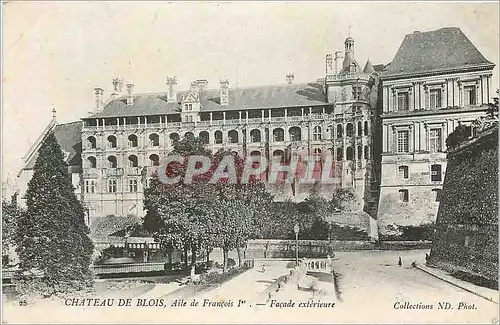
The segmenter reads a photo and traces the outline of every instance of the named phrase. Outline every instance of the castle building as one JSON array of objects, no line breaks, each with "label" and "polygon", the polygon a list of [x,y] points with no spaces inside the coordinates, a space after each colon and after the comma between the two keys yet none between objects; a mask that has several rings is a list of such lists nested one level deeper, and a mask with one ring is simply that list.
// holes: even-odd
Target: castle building
[{"label": "castle building", "polygon": [[[391,63],[387,65],[374,65],[368,60],[362,69],[355,57],[355,41],[350,35],[344,42],[344,50],[325,55],[325,76],[310,83],[294,83],[294,74],[286,74],[287,84],[232,89],[228,80],[221,80],[218,86],[212,89],[204,78],[192,81],[188,90],[177,90],[177,77],[166,77],[166,90],[156,93],[134,93],[134,84],[115,77],[111,94],[107,99],[102,88],[95,88],[95,108],[79,122],[57,125],[54,119],[27,155],[25,165],[18,178],[21,198],[29,180],[39,144],[47,132],[53,131],[65,152],[76,190],[88,211],[88,224],[106,216],[139,217],[143,215],[143,193],[148,184],[149,176],[173,148],[173,141],[188,136],[200,137],[213,152],[223,148],[237,152],[243,156],[263,155],[269,160],[277,156],[286,161],[296,156],[311,155],[318,157],[320,167],[328,155],[334,159],[334,174],[340,182],[320,187],[325,195],[331,195],[334,186],[354,189],[361,209],[366,211],[371,234],[385,231],[388,224],[417,225],[435,220],[446,166],[446,138],[460,123],[468,125],[486,112],[489,103],[493,63],[487,61],[459,28],[444,28],[438,30],[407,35]],[[307,196],[311,184],[268,186],[278,201],[289,197],[300,201]]]},{"label": "castle building", "polygon": [[[126,94],[119,94],[124,85],[120,79],[114,79],[114,91],[108,104],[103,105],[103,89],[96,89],[96,113],[83,119],[82,136],[83,201],[89,210],[90,219],[108,215],[143,215],[142,196],[149,174],[173,148],[173,141],[187,136],[201,137],[206,143],[208,148],[215,152],[222,148],[229,149],[243,155],[264,155],[270,159],[277,156],[288,158],[295,155],[315,155],[320,157],[331,152],[333,140],[336,163],[334,167],[336,175],[341,175],[341,186],[355,188],[362,202],[364,194],[365,184],[370,181],[372,134],[372,126],[376,100],[376,91],[372,65],[367,63],[366,73],[361,70],[354,57],[354,41],[350,36],[345,42],[345,59],[340,54],[335,60],[335,72],[331,54],[326,57],[326,77],[316,82],[301,84],[293,84],[294,74],[287,74],[288,84],[247,88],[231,88],[228,80],[221,80],[219,89],[209,89],[207,81],[202,79],[193,81],[188,91],[176,91],[177,78],[168,77],[166,92],[147,94],[137,94],[133,92],[134,84],[126,84]],[[281,186],[281,195],[288,196],[293,195],[288,187]],[[305,192],[297,189],[294,194]]]},{"label": "castle building", "polygon": [[491,95],[490,93],[492,70],[495,66],[483,56],[459,28],[445,28],[428,32],[415,32],[405,37],[392,62],[381,75],[383,104],[381,109],[382,131],[382,147],[380,197],[378,212],[379,231],[383,233],[387,224],[414,225],[435,221],[439,204],[439,196],[443,183],[446,170],[446,138],[460,124],[470,126],[473,121],[486,114]]}]

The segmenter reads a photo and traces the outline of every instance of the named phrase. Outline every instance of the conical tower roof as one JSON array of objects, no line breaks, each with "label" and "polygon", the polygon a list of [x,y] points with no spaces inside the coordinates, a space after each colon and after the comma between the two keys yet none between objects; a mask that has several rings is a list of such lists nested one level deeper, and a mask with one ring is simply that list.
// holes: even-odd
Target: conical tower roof
[{"label": "conical tower roof", "polygon": [[372,64],[371,63],[369,59],[368,59],[363,70],[364,73],[371,73],[375,72],[375,71]]}]

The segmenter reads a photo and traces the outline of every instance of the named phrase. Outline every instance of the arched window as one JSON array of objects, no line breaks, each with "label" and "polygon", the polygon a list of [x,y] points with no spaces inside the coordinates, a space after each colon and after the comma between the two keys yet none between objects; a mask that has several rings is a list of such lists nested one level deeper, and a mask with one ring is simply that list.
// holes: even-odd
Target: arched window
[{"label": "arched window", "polygon": [[117,188],[116,184],[116,180],[114,179],[109,179],[108,182],[108,193],[116,193]]},{"label": "arched window", "polygon": [[314,156],[315,161],[319,161],[321,160],[321,156],[322,150],[319,148],[315,148],[314,151]]},{"label": "arched window", "polygon": [[290,141],[301,141],[301,129],[298,127],[294,127],[296,126],[292,127],[289,130]]},{"label": "arched window", "polygon": [[346,136],[348,137],[352,137],[354,133],[354,128],[352,123],[348,123],[346,127]]},{"label": "arched window", "polygon": [[250,154],[250,156],[261,156],[261,152],[259,151],[252,151]]},{"label": "arched window", "polygon": [[363,159],[362,158],[363,151],[361,146],[358,146],[357,149],[357,159],[359,160]]},{"label": "arched window", "polygon": [[128,143],[129,147],[137,147],[138,145],[138,139],[136,135],[133,134],[128,136]]},{"label": "arched window", "polygon": [[219,131],[215,131],[215,144],[222,144],[223,142],[223,136],[222,132],[218,130]]},{"label": "arched window", "polygon": [[366,120],[364,123],[364,135],[367,136],[368,134],[368,123]]},{"label": "arched window", "polygon": [[108,162],[108,168],[117,168],[117,158],[114,156],[110,156],[107,158]]},{"label": "arched window", "polygon": [[261,142],[261,131],[258,129],[252,129],[250,132],[250,136],[251,142]]},{"label": "arched window", "polygon": [[230,130],[228,133],[229,142],[232,143],[236,143],[240,142],[238,140],[238,132],[235,130]]},{"label": "arched window", "polygon": [[209,133],[206,131],[201,131],[199,134],[199,138],[204,142],[202,143],[208,144],[209,142]]},{"label": "arched window", "polygon": [[96,168],[97,166],[97,161],[95,157],[91,156],[87,158],[88,166],[90,168]]},{"label": "arched window", "polygon": [[108,147],[111,148],[116,148],[117,146],[117,141],[115,136],[111,135],[107,138],[108,143]]},{"label": "arched window", "polygon": [[401,202],[409,202],[409,191],[405,189],[401,189],[403,190],[399,190],[400,203]]},{"label": "arched window", "polygon": [[343,147],[339,147],[341,148],[337,148],[336,153],[336,160],[339,161],[343,159]]},{"label": "arched window", "polygon": [[178,134],[176,133],[172,133],[169,135],[170,143],[172,146],[177,140],[178,142],[180,138]]},{"label": "arched window", "polygon": [[153,133],[149,135],[149,145],[154,147],[159,146],[159,138],[158,134],[154,133]]},{"label": "arched window", "polygon": [[364,157],[365,159],[369,159],[371,158],[370,155],[370,147],[367,145],[365,145],[364,148]]},{"label": "arched window", "polygon": [[432,191],[434,194],[434,196],[435,202],[439,202],[440,201],[441,189],[432,189]]},{"label": "arched window", "polygon": [[275,128],[273,131],[273,141],[276,142],[280,142],[284,141],[284,130],[281,128]]},{"label": "arched window", "polygon": [[159,156],[155,154],[153,154],[149,156],[150,164],[152,166],[159,166]]},{"label": "arched window", "polygon": [[184,138],[189,139],[190,139],[194,138],[194,134],[191,132],[187,132],[184,134]]},{"label": "arched window", "polygon": [[315,126],[313,130],[313,140],[316,141],[321,140],[322,138],[322,131],[320,126]]},{"label": "arched window", "polygon": [[353,160],[354,158],[354,151],[352,147],[348,147],[346,151],[346,159],[349,160]]},{"label": "arched window", "polygon": [[137,156],[134,155],[130,155],[128,158],[128,167],[138,167],[138,160]]},{"label": "arched window", "polygon": [[273,153],[273,161],[275,161],[275,159],[278,159],[274,157],[280,157],[280,162],[283,162],[284,160],[284,151],[280,150],[275,150]]},{"label": "arched window", "polygon": [[362,124],[359,120],[357,123],[357,134],[358,136],[362,136],[362,132],[363,132],[362,128]]},{"label": "arched window", "polygon": [[95,149],[96,147],[96,138],[92,136],[88,137],[87,140],[88,148]]},{"label": "arched window", "polygon": [[342,138],[343,136],[343,128],[342,124],[337,124],[337,138]]}]

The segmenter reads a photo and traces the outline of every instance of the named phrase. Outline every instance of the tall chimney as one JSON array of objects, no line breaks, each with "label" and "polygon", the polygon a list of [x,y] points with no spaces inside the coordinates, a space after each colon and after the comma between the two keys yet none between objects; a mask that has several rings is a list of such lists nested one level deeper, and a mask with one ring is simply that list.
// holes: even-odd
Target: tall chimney
[{"label": "tall chimney", "polygon": [[167,102],[177,102],[177,94],[175,89],[175,85],[177,85],[177,78],[176,76],[170,77],[167,76],[167,79],[166,84],[168,85]]},{"label": "tall chimney", "polygon": [[201,91],[205,91],[208,84],[208,80],[204,79],[200,79],[196,80],[196,82],[198,86],[198,90]]},{"label": "tall chimney", "polygon": [[111,100],[115,100],[118,99],[118,98],[122,92],[123,86],[123,79],[120,77],[114,77],[112,81],[113,87],[113,91],[111,95]]},{"label": "tall chimney", "polygon": [[104,94],[104,90],[101,88],[95,88],[95,111],[98,112],[102,111],[104,104],[104,99],[103,101]]},{"label": "tall chimney", "polygon": [[135,84],[129,83],[126,85],[127,89],[127,105],[133,105],[134,101],[133,93],[134,85]]},{"label": "tall chimney", "polygon": [[341,72],[343,63],[343,59],[344,59],[342,51],[336,51],[335,54],[335,75],[337,75]]},{"label": "tall chimney", "polygon": [[326,61],[325,59],[326,67],[326,71],[325,71],[327,75],[332,74],[333,72],[333,63],[332,54],[330,53],[329,52],[326,56]]},{"label": "tall chimney", "polygon": [[221,85],[220,94],[220,105],[225,106],[229,104],[229,93],[228,89],[229,85],[229,81],[226,79],[220,81],[220,87]]}]

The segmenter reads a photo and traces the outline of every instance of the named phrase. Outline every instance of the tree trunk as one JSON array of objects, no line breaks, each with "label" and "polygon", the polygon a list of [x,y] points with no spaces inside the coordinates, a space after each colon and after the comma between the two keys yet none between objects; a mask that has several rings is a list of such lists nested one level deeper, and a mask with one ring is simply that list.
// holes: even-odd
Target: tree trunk
[{"label": "tree trunk", "polygon": [[223,249],[223,273],[226,273],[228,264],[228,250],[225,246]]},{"label": "tree trunk", "polygon": [[243,258],[241,248],[239,244],[236,247],[237,252],[238,256],[238,266],[241,267],[242,267],[243,263]]},{"label": "tree trunk", "polygon": [[191,255],[192,253],[191,260],[191,266],[195,266],[196,264],[196,246],[197,245],[193,244],[191,246]]},{"label": "tree trunk", "polygon": [[188,269],[188,246],[186,243],[183,248],[184,252],[184,259],[185,269]]},{"label": "tree trunk", "polygon": [[210,260],[210,255],[211,251],[208,245],[207,244],[206,251],[206,258],[207,266]]},{"label": "tree trunk", "polygon": [[173,247],[170,245],[169,245],[167,253],[168,255],[168,261],[169,265],[171,265],[172,267],[172,263]]}]

